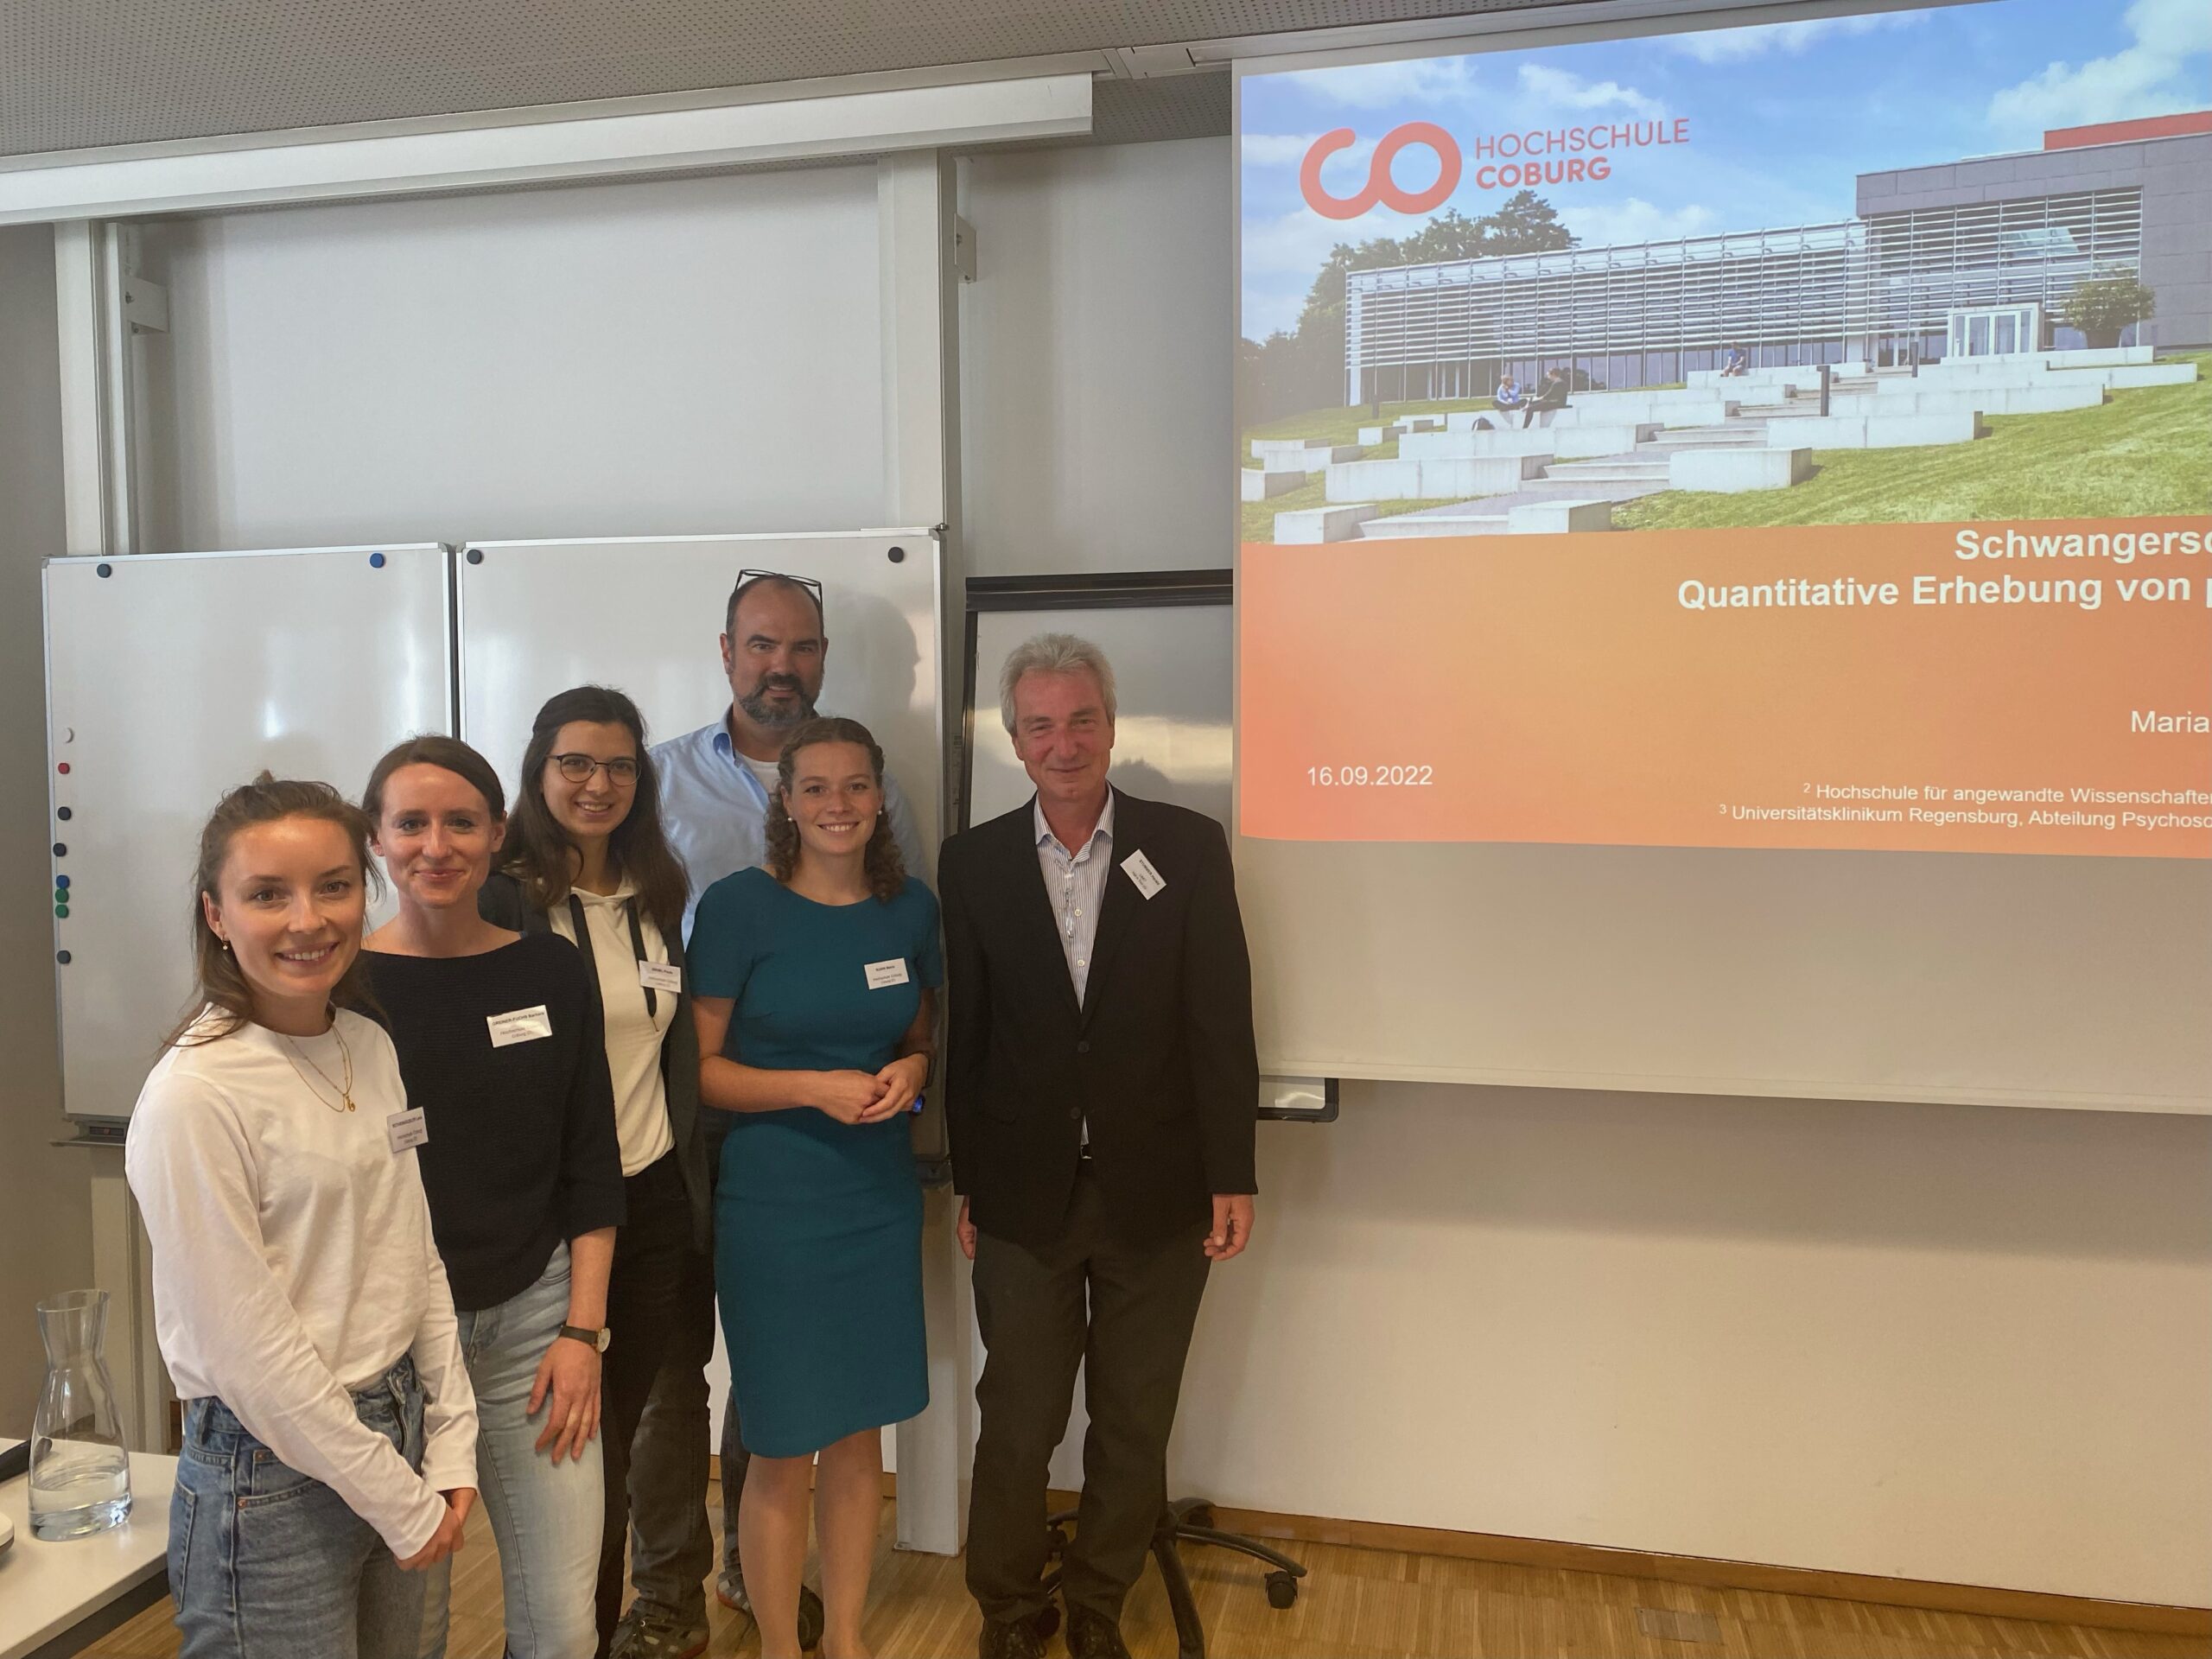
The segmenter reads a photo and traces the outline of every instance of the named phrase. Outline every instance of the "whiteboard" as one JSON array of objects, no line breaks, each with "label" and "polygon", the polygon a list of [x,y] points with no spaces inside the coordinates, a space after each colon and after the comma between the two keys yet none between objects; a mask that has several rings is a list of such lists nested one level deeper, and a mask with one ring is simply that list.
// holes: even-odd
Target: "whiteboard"
[{"label": "whiteboard", "polygon": [[1004,729],[998,702],[999,671],[1014,648],[1041,632],[1070,632],[1101,647],[1118,682],[1116,740],[1109,780],[1128,794],[1187,807],[1230,826],[1232,795],[1233,617],[1229,603],[1141,602],[1143,590],[1085,589],[1095,601],[1077,607],[1020,604],[1016,594],[1003,595],[1013,608],[997,608],[999,582],[969,582],[972,683],[966,823],[976,824],[1026,804],[1034,791]]},{"label": "whiteboard", "polygon": [[941,836],[943,778],[939,665],[941,605],[938,544],[931,531],[913,529],[796,535],[658,537],[469,543],[457,564],[461,734],[495,765],[512,797],[537,709],[554,693],[584,683],[608,684],[627,692],[643,712],[654,743],[719,720],[731,702],[717,647],[729,595],[741,569],[771,570],[822,582],[828,650],[820,710],[859,720],[870,728],[911,806],[925,847],[934,850]]},{"label": "whiteboard", "polygon": [[65,1110],[77,1118],[125,1117],[190,989],[189,923],[198,836],[219,798],[260,772],[329,781],[352,799],[383,751],[410,734],[452,730],[448,550],[438,544],[48,560],[44,572],[53,874],[68,879],[67,913],[54,921]]}]

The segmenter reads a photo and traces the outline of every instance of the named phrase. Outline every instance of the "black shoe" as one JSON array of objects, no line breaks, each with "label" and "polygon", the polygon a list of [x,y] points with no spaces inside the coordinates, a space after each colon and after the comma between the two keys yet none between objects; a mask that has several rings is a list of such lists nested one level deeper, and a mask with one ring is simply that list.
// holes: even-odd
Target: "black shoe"
[{"label": "black shoe", "polygon": [[1121,1635],[1117,1623],[1095,1610],[1071,1604],[1067,1617],[1067,1649],[1073,1659],[1132,1659]]},{"label": "black shoe", "polygon": [[978,1659],[1043,1659],[1046,1642],[1059,1626],[1058,1608],[1048,1605],[1043,1611],[1027,1618],[1010,1621],[985,1620],[978,1635]]},{"label": "black shoe", "polygon": [[[819,1593],[802,1582],[797,1617],[798,1636],[802,1649],[810,1650],[820,1644],[825,1624],[825,1611]],[[726,1567],[715,1577],[715,1599],[725,1607],[753,1617],[753,1611],[741,1573],[734,1567]]]}]

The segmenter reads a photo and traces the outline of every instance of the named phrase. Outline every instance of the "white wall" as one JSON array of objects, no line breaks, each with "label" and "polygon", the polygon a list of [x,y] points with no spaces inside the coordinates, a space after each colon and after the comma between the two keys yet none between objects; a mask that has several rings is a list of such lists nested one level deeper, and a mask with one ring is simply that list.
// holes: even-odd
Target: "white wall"
[{"label": "white wall", "polygon": [[855,529],[880,524],[884,486],[875,170],[863,166],[240,213],[157,226],[148,232],[148,274],[171,287],[171,332],[147,342],[147,550],[415,540]]},{"label": "white wall", "polygon": [[[1351,1084],[1335,1126],[1262,1126],[1260,1224],[1251,1255],[1217,1273],[1192,1358],[1172,1465],[1173,1484],[1230,1505],[2125,1599],[2212,1604],[2212,1120],[2105,1114]],[[1220,140],[978,157],[964,210],[976,226],[982,271],[963,314],[969,547],[974,575],[1214,566],[1229,563],[1230,146]]]},{"label": "white wall", "polygon": [[48,808],[40,560],[64,551],[54,250],[48,227],[0,228],[0,766],[15,786],[0,806],[0,866],[13,873],[0,902],[0,1436],[28,1436],[44,1367],[33,1307],[42,1296],[92,1282],[89,1182],[93,1154],[48,1144],[69,1131],[62,1118],[55,1041],[53,925],[45,879],[51,868]]}]

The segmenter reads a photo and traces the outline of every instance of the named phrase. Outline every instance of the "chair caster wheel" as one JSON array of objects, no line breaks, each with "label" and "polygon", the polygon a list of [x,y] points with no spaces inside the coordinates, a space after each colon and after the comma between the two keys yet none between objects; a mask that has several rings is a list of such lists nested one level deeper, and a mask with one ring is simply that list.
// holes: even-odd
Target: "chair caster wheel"
[{"label": "chair caster wheel", "polygon": [[1048,1642],[1058,1630],[1061,1624],[1061,1613],[1058,1605],[1050,1603],[1037,1615],[1033,1624],[1040,1642]]},{"label": "chair caster wheel", "polygon": [[1266,1592],[1270,1607],[1279,1611],[1289,1609],[1295,1603],[1299,1592],[1297,1579],[1288,1573],[1278,1570],[1267,1573],[1265,1580]]},{"label": "chair caster wheel", "polygon": [[1058,1559],[1064,1555],[1070,1541],[1069,1535],[1065,1528],[1054,1525],[1048,1530],[1048,1559]]},{"label": "chair caster wheel", "polygon": [[1216,1527],[1217,1518],[1212,1505],[1202,1503],[1191,1508],[1179,1517],[1181,1524],[1210,1529]]}]

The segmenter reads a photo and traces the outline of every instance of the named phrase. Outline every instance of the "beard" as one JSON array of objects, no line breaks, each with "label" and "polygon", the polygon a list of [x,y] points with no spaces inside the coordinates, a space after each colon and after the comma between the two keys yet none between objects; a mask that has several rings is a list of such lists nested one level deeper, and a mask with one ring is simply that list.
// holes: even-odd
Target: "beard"
[{"label": "beard", "polygon": [[[738,706],[757,724],[772,729],[791,728],[816,716],[816,705],[796,677],[766,676],[753,693],[738,699]],[[772,690],[787,690],[798,694],[794,702],[785,706],[771,702],[766,694]]]}]

